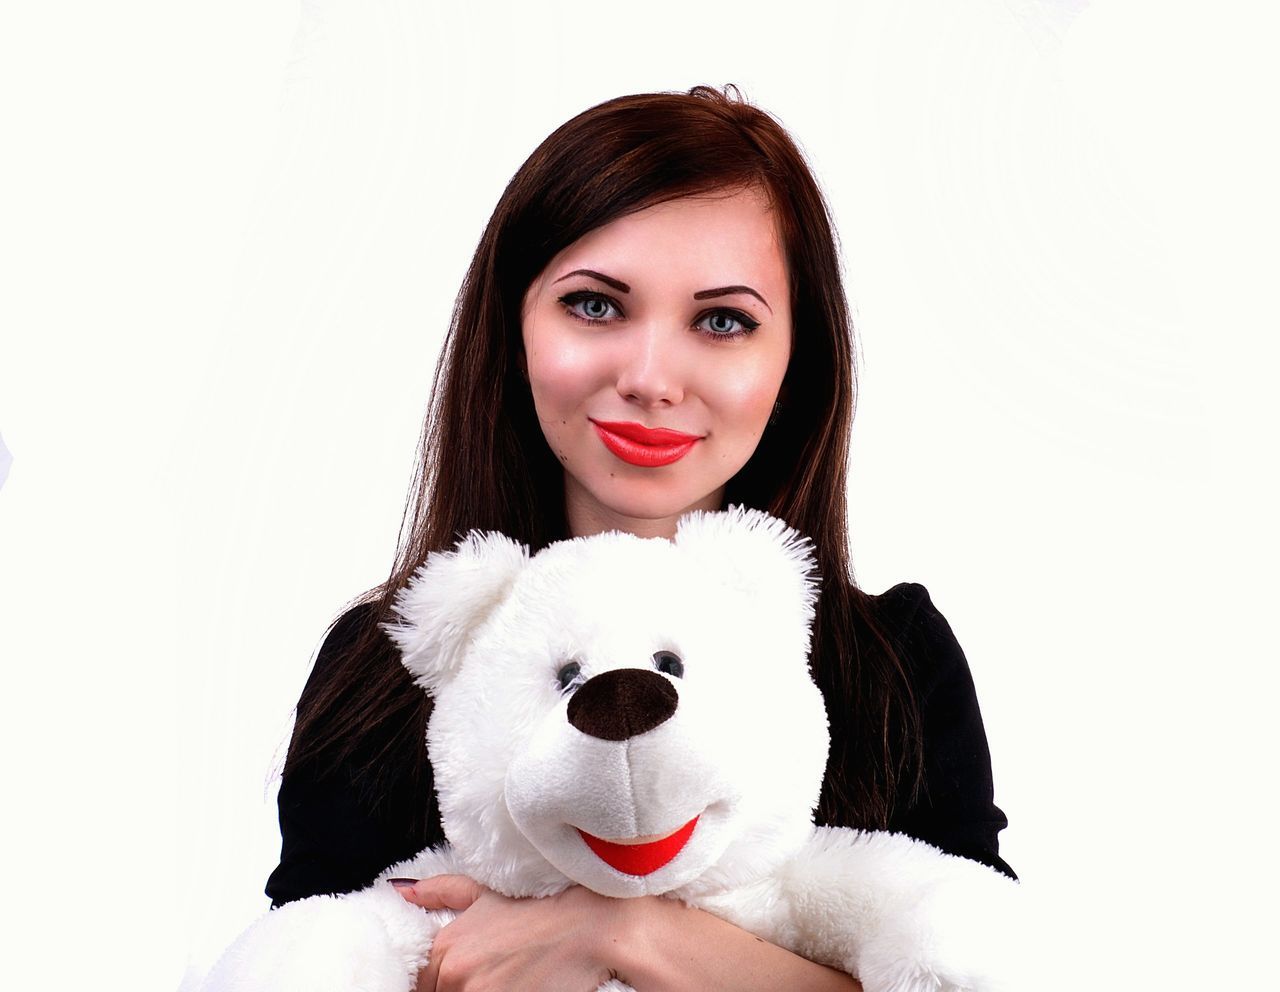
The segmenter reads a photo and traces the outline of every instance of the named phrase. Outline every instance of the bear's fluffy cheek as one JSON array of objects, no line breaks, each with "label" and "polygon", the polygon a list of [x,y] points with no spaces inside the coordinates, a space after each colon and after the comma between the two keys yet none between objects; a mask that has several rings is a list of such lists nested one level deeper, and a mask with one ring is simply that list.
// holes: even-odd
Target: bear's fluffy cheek
[{"label": "bear's fluffy cheek", "polygon": [[828,748],[827,721],[821,693],[812,682],[783,678],[763,680],[714,701],[715,716],[703,718],[720,733],[724,755],[720,765],[740,797],[734,813],[730,842],[714,864],[680,894],[691,898],[749,884],[771,871],[802,846],[812,833],[812,814],[819,798]]},{"label": "bear's fluffy cheek", "polygon": [[475,665],[465,667],[456,680],[438,693],[427,733],[445,835],[477,881],[508,895],[543,895],[564,887],[564,877],[534,848],[512,821],[502,797],[507,773],[517,754],[555,705],[555,696],[548,693],[547,679],[540,666]]}]

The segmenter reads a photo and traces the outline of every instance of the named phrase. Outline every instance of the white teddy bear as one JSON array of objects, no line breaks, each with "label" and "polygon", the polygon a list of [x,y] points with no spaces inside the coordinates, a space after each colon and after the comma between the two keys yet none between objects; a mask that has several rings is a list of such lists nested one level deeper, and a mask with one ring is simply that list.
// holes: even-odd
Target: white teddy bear
[{"label": "white teddy bear", "polygon": [[385,879],[460,872],[509,897],[543,897],[578,883],[609,897],[664,895],[714,913],[776,944],[856,976],[868,992],[1009,989],[1015,925],[1021,915],[1017,884],[985,866],[950,856],[906,836],[813,826],[828,744],[826,710],[806,666],[816,592],[809,542],[766,513],[738,510],[686,515],[672,541],[612,533],[557,543],[534,555],[503,535],[473,533],[451,552],[432,555],[395,602],[402,623],[388,629],[415,680],[437,700],[426,731],[447,845],[388,868],[377,882],[355,894],[307,898],[270,912],[239,937],[210,974],[206,990],[408,992],[449,912],[429,913],[405,901]]}]

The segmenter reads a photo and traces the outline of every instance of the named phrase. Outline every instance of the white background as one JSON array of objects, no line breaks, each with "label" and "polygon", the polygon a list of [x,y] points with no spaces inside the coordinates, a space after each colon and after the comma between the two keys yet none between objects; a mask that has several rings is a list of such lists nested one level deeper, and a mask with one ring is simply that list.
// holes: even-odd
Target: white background
[{"label": "white background", "polygon": [[438,344],[469,255],[506,180],[544,135],[584,107],[622,93],[732,81],[786,124],[809,154],[839,221],[863,356],[851,489],[858,580],[872,592],[904,579],[926,583],[968,652],[988,725],[1008,859],[1053,911],[1044,928],[1061,940],[1047,971],[1065,988],[1196,988],[1268,983],[1259,948],[1274,929],[1274,555],[1277,216],[1273,30],[1256,5],[1008,0],[817,4],[490,4],[484,10],[396,0],[11,4],[0,17],[0,431],[14,459],[0,496],[0,752],[3,756],[5,884],[22,913],[0,966],[47,987],[189,988],[266,901],[260,891],[277,855],[273,779],[311,656],[330,618],[388,570]]}]

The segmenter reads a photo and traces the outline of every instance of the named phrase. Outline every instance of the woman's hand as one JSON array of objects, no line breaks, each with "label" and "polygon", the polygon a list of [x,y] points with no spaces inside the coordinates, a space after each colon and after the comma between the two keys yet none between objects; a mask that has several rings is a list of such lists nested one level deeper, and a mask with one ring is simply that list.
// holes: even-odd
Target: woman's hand
[{"label": "woman's hand", "polygon": [[860,992],[862,986],[847,975],[809,961],[710,914],[670,899],[651,896],[610,900],[577,885],[549,898],[513,900],[499,895],[462,876],[437,876],[400,889],[406,900],[429,909],[452,909],[462,914],[439,932],[433,944],[428,967],[420,973],[417,992],[507,992],[511,989],[563,992],[593,992],[609,977],[619,978],[641,992],[729,992],[774,992],[778,989],[804,989],[808,992]]},{"label": "woman's hand", "polygon": [[428,966],[419,973],[416,992],[509,992],[512,988],[530,992],[594,992],[611,974],[601,952],[610,945],[621,903],[575,886],[555,896],[538,899],[511,899],[494,892],[464,876],[450,875],[422,879],[411,886],[397,885],[403,898],[426,909],[451,909],[461,914],[439,932],[432,944]]}]

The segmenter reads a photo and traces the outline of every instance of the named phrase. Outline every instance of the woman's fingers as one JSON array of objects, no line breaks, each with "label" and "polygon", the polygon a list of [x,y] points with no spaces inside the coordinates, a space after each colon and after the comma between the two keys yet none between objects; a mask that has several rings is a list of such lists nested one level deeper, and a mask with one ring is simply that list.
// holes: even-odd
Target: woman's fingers
[{"label": "woman's fingers", "polygon": [[[395,878],[389,880],[405,900],[426,910],[451,910],[461,914],[489,890],[468,877],[460,875],[439,875],[423,879]],[[444,936],[445,927],[435,938],[427,965],[417,976],[414,992],[438,992],[441,965],[445,955],[447,940]]]},{"label": "woman's fingers", "polygon": [[468,877],[460,875],[439,875],[420,880],[406,879],[390,879],[397,890],[407,901],[428,910],[447,909],[462,912],[471,906],[486,890],[483,886]]}]

